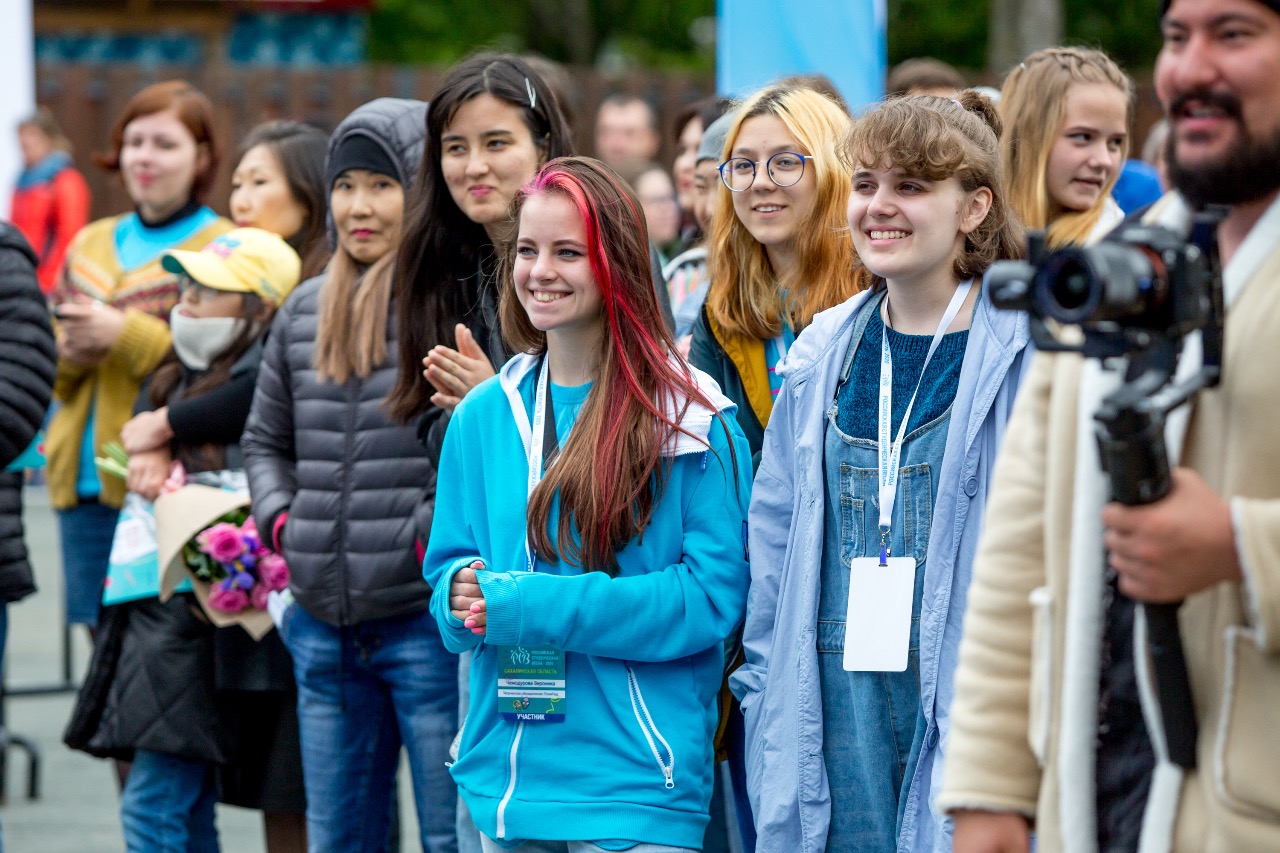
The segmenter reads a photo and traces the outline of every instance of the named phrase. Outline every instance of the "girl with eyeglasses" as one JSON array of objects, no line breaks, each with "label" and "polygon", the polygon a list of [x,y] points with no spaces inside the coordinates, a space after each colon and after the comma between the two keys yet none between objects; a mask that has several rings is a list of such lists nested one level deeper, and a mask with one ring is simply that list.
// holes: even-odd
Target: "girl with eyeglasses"
[{"label": "girl with eyeglasses", "polygon": [[949,833],[930,811],[931,792],[940,776],[964,602],[996,451],[1022,374],[1029,327],[1022,315],[995,311],[979,297],[982,277],[993,262],[1022,252],[1022,233],[1006,202],[999,174],[997,113],[989,100],[969,90],[958,101],[925,95],[894,100],[858,118],[843,153],[854,169],[847,211],[863,294],[820,316],[797,340],[785,363],[785,382],[766,435],[750,515],[752,588],[743,640],[747,662],[729,678],[746,720],[748,783],[761,850],[808,850],[871,853],[949,850]]},{"label": "girl with eyeglasses", "polygon": [[727,136],[720,173],[723,184],[708,242],[708,266],[711,283],[701,317],[694,327],[689,360],[717,380],[727,396],[737,404],[737,418],[756,458],[781,381],[775,370],[796,335],[820,312],[855,294],[852,247],[845,236],[844,207],[850,171],[836,148],[849,131],[850,119],[832,100],[807,87],[778,84],[755,93],[740,107]]},{"label": "girl with eyeglasses", "polygon": [[747,594],[747,556],[742,538],[750,480],[747,445],[727,399],[677,355],[652,286],[647,234],[640,202],[619,175],[597,160],[572,157],[549,161],[515,199],[516,237],[505,253],[500,313],[503,336],[519,354],[457,406],[444,441],[436,514],[424,565],[433,611],[450,650],[473,650],[471,705],[451,772],[482,834],[485,853],[686,853],[702,849],[712,792],[715,703],[724,663],[723,642],[740,621]]}]

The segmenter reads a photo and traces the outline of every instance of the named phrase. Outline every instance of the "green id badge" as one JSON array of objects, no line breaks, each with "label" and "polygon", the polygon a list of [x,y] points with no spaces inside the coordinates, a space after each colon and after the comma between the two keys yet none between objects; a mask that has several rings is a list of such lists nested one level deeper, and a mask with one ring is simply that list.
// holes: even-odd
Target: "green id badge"
[{"label": "green id badge", "polygon": [[499,660],[498,687],[498,707],[504,720],[515,722],[563,722],[565,718],[566,672],[564,651],[550,646],[500,646],[498,650]]}]

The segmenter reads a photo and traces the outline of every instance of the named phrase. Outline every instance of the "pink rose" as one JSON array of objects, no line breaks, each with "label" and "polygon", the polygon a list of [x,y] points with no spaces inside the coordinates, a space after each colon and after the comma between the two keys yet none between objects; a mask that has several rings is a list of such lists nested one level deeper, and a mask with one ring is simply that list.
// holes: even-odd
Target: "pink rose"
[{"label": "pink rose", "polygon": [[265,583],[259,582],[253,586],[249,598],[251,606],[259,610],[267,610],[268,597],[271,591]]},{"label": "pink rose", "polygon": [[235,525],[225,522],[216,524],[197,535],[196,540],[200,550],[219,562],[229,563],[237,559],[244,551],[244,546],[239,530]]},{"label": "pink rose", "polygon": [[244,591],[234,586],[225,585],[225,581],[219,581],[210,588],[208,599],[209,605],[218,610],[229,613],[237,613],[245,609],[249,604],[249,595]]},{"label": "pink rose", "polygon": [[288,587],[290,575],[287,565],[283,557],[274,553],[267,553],[257,562],[257,572],[262,585],[270,591],[283,590]]}]

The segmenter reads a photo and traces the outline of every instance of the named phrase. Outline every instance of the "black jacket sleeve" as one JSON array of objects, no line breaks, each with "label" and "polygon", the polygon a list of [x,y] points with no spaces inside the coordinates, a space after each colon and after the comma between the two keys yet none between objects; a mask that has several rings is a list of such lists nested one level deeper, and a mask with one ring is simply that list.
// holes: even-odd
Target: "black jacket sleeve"
[{"label": "black jacket sleeve", "polygon": [[36,277],[36,257],[18,231],[7,223],[0,223],[0,469],[8,465],[27,449],[41,426],[51,397],[56,368],[55,344],[47,306]]},{"label": "black jacket sleeve", "polygon": [[297,489],[297,458],[294,437],[294,403],[291,387],[288,350],[295,298],[286,301],[275,317],[266,345],[248,418],[239,442],[244,453],[254,516],[259,529],[269,536],[279,515],[289,509]]},{"label": "black jacket sleeve", "polygon": [[257,371],[247,371],[232,376],[227,382],[203,394],[171,403],[169,407],[168,419],[175,438],[179,443],[190,446],[206,444],[231,445],[239,442],[249,415],[254,395]]}]

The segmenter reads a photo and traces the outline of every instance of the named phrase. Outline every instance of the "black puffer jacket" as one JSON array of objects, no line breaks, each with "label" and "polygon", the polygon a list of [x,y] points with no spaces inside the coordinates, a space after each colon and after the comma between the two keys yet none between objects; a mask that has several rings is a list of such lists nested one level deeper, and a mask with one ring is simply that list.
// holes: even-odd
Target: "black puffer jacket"
[{"label": "black puffer jacket", "polygon": [[6,223],[0,223],[0,601],[17,601],[35,590],[25,545],[22,517],[22,474],[2,471],[25,451],[36,435],[50,401],[56,363],[54,340],[47,307],[38,285],[36,274],[36,257],[17,229]]},{"label": "black puffer jacket", "polygon": [[[366,379],[353,378],[341,386],[318,378],[312,363],[323,278],[318,277],[301,284],[275,317],[249,418],[242,440],[256,520],[261,531],[273,531],[282,513],[288,513],[280,544],[292,575],[291,589],[301,605],[313,616],[338,627],[426,610],[431,590],[423,580],[416,542],[425,544],[430,527],[435,474],[412,427],[397,426],[388,418],[383,401],[395,382],[397,368],[394,310],[388,311],[386,360]],[[335,131],[334,140],[352,131],[366,133],[386,145],[407,176],[415,175],[422,146],[425,104],[381,99],[356,111]]]}]

